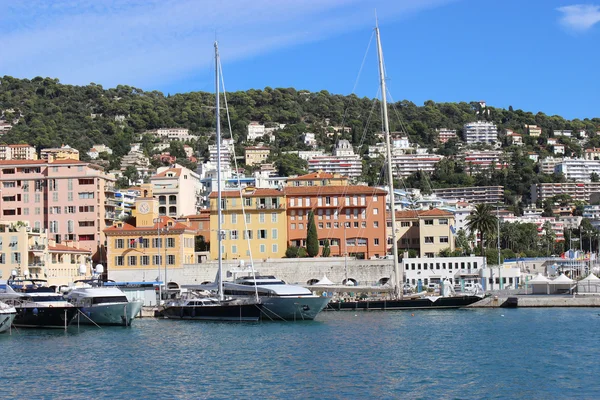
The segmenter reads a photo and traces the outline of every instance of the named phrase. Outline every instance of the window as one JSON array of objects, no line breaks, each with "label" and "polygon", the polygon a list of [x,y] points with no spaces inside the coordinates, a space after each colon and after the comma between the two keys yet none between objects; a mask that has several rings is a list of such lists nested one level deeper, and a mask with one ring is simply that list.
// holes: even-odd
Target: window
[{"label": "window", "polygon": [[73,192],[68,192],[68,196],[67,200],[70,202],[74,201],[73,200]]},{"label": "window", "polygon": [[367,225],[366,221],[362,221],[361,224],[361,228],[366,228],[367,226]]},{"label": "window", "polygon": [[231,223],[233,224],[237,224],[237,215],[238,214],[234,213],[232,214],[231,215]]},{"label": "window", "polygon": [[133,249],[137,247],[137,243],[136,239],[132,238],[131,238],[129,239],[128,240],[128,248],[133,248]]},{"label": "window", "polygon": [[23,202],[25,203],[29,203],[29,194],[25,193],[23,196]]},{"label": "window", "polygon": [[155,248],[162,248],[162,238],[153,238],[152,241],[152,247]]},{"label": "window", "polygon": [[265,221],[265,214],[263,213],[259,213],[259,221],[260,223],[264,223]]},{"label": "window", "polygon": [[149,239],[142,238],[140,242],[140,248],[149,248],[150,242],[149,244]]},{"label": "window", "polygon": [[244,239],[252,239],[253,237],[252,233],[254,232],[251,230],[245,230],[244,233]]},{"label": "window", "polygon": [[401,227],[410,227],[410,222],[406,221],[401,221]]},{"label": "window", "polygon": [[331,222],[327,222],[326,224],[326,228],[331,228],[332,227]]},{"label": "window", "polygon": [[258,231],[258,239],[267,239],[267,230],[263,229],[259,230]]},{"label": "window", "polygon": [[278,245],[276,244],[272,244],[272,253],[277,253],[278,251]]},{"label": "window", "polygon": [[245,214],[245,220],[247,224],[251,223],[251,215],[249,214]]},{"label": "window", "polygon": [[29,215],[29,208],[24,208],[23,211],[23,215]]},{"label": "window", "polygon": [[162,265],[162,256],[160,255],[154,255],[152,256],[153,260],[153,265]]},{"label": "window", "polygon": [[80,192],[78,193],[79,199],[94,199],[94,192]]},{"label": "window", "polygon": [[448,219],[439,219],[439,225],[448,225]]},{"label": "window", "polygon": [[424,221],[424,225],[433,225],[433,219],[427,219],[425,220]]},{"label": "window", "polygon": [[321,222],[318,223],[318,228],[321,229],[323,229],[324,228],[324,224]]},{"label": "window", "polygon": [[16,183],[14,181],[10,181],[8,182],[4,182],[3,185],[4,188],[14,188],[16,187]]},{"label": "window", "polygon": [[73,190],[73,179],[69,178],[67,184],[68,182],[68,190],[70,190],[68,191]]},{"label": "window", "polygon": [[233,240],[237,240],[238,238],[238,231],[236,230],[231,230],[230,233],[230,239]]},{"label": "window", "polygon": [[115,259],[115,265],[119,266],[123,266],[124,264],[124,257],[122,256],[116,256]]},{"label": "window", "polygon": [[49,214],[61,214],[61,207],[59,206],[55,206],[57,207],[50,207],[49,210]]},{"label": "window", "polygon": [[439,239],[440,243],[449,243],[449,237],[447,236],[441,236]]},{"label": "window", "polygon": [[79,211],[80,213],[87,212],[94,212],[94,206],[79,206]]},{"label": "window", "polygon": [[299,230],[303,230],[304,229],[304,225],[305,224],[302,223],[298,224],[298,228]]},{"label": "window", "polygon": [[277,223],[277,213],[272,213],[271,216],[271,222],[273,223]]},{"label": "window", "polygon": [[433,244],[434,242],[434,237],[432,236],[426,236],[424,239],[426,244]]},{"label": "window", "polygon": [[272,232],[272,239],[278,239],[278,230],[275,228],[271,230]]},{"label": "window", "polygon": [[166,238],[166,247],[169,248],[174,248],[175,246],[175,238]]},{"label": "window", "polygon": [[349,228],[351,227],[351,223],[349,222],[345,222],[344,225],[345,228]]},{"label": "window", "polygon": [[358,228],[359,226],[359,222],[357,221],[356,220],[353,224],[354,228]]},{"label": "window", "polygon": [[115,239],[115,248],[119,249],[123,249],[124,247],[124,239]]},{"label": "window", "polygon": [[128,256],[128,262],[129,266],[136,266],[137,264],[137,256],[133,255],[134,256]]},{"label": "window", "polygon": [[373,208],[373,213],[374,215],[378,215],[378,208]]},{"label": "window", "polygon": [[175,255],[167,255],[167,264],[170,265],[175,265]]},{"label": "window", "polygon": [[141,256],[140,257],[140,265],[143,266],[148,266],[150,263],[149,256],[145,255]]},{"label": "window", "polygon": [[374,245],[379,245],[379,238],[374,238]]},{"label": "window", "polygon": [[75,206],[65,206],[64,209],[64,213],[67,214],[73,214],[77,211],[76,210]]},{"label": "window", "polygon": [[266,251],[266,246],[265,244],[261,244],[260,247],[260,251],[261,253],[265,253]]},{"label": "window", "polygon": [[58,221],[50,221],[49,226],[50,233],[58,233],[59,228],[59,224]]},{"label": "window", "polygon": [[290,224],[290,229],[296,229],[296,224]]},{"label": "window", "polygon": [[250,198],[244,198],[244,206],[251,206],[252,204],[252,199]]},{"label": "window", "polygon": [[74,227],[75,225],[73,220],[68,220],[67,223],[67,229],[68,233],[73,233],[74,231]]},{"label": "window", "polygon": [[95,225],[94,221],[79,221],[78,223],[79,227],[93,227]]}]

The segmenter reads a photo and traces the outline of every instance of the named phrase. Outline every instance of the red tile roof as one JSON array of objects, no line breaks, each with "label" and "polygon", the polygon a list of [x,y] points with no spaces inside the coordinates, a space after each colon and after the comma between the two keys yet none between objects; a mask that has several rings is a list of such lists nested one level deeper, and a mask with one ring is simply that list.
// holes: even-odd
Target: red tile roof
[{"label": "red tile roof", "polygon": [[[242,189],[243,197],[274,197],[283,196],[284,192],[276,189],[256,188],[246,188]],[[226,190],[221,193],[222,198],[231,198],[240,197],[240,190]],[[217,198],[218,195],[217,192],[211,192],[208,198]]]},{"label": "red tile roof", "polygon": [[[450,217],[454,215],[454,214],[448,211],[435,208],[428,210],[408,210],[396,211],[395,218],[408,218],[429,217]],[[386,218],[390,219],[389,212]]]},{"label": "red tile roof", "polygon": [[285,187],[283,191],[287,195],[297,196],[300,195],[324,195],[328,194],[341,195],[356,195],[360,194],[369,195],[387,195],[387,191],[374,187],[355,185],[357,186],[347,185],[343,186],[295,186]]},{"label": "red tile roof", "polygon": [[[311,173],[295,177],[289,178],[288,177],[288,181],[310,180],[321,179],[332,179],[334,178],[334,174],[325,172],[313,172],[315,173]],[[344,178],[346,177],[342,177],[340,178]]]},{"label": "red tile roof", "polygon": [[158,178],[167,177],[167,174],[170,173],[174,173],[175,178],[176,177],[178,177],[181,175],[182,169],[180,168],[170,168],[166,170],[152,176],[151,179]]},{"label": "red tile roof", "polygon": [[49,251],[52,252],[73,252],[78,253],[91,254],[91,251],[86,249],[77,248],[60,244],[56,244],[52,246],[48,246]]},{"label": "red tile roof", "polygon": [[[105,233],[111,233],[132,232],[141,231],[156,230],[161,229],[167,227],[171,230],[188,230],[192,231],[193,229],[187,225],[181,222],[177,222],[172,218],[164,216],[160,216],[160,223],[154,223],[153,226],[141,227],[137,227],[128,223],[124,222],[122,228],[115,226],[110,227],[104,230]],[[169,222],[173,222],[173,225],[168,227]]]}]

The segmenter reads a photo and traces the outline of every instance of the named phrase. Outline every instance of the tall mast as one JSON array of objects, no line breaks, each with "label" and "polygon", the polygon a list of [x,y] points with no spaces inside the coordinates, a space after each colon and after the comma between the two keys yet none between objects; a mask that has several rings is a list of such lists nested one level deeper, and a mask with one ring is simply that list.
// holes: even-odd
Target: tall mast
[{"label": "tall mast", "polygon": [[215,49],[215,71],[216,105],[216,135],[217,157],[217,199],[218,221],[217,227],[218,243],[218,291],[220,300],[224,300],[223,291],[222,264],[222,211],[221,196],[222,198],[221,189],[221,143],[220,120],[220,111],[219,104],[220,106],[219,91],[219,62],[218,43],[215,41],[214,45]]},{"label": "tall mast", "polygon": [[398,261],[398,255],[396,229],[396,224],[395,209],[394,205],[395,201],[393,179],[392,157],[389,125],[386,94],[387,96],[382,50],[380,34],[377,23],[375,29],[376,33],[378,54],[380,80],[382,99],[382,112],[384,124],[384,131],[386,143],[387,170],[392,228],[392,238],[393,262],[395,279],[394,288],[396,297],[403,297],[403,292],[402,288],[404,282],[403,275],[400,269]]}]

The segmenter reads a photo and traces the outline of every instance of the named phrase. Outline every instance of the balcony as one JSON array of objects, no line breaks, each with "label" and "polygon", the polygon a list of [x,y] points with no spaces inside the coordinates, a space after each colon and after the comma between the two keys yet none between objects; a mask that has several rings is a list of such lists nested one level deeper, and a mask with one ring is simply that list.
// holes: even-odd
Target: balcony
[{"label": "balcony", "polygon": [[106,212],[105,215],[105,219],[118,219],[119,217],[117,213],[111,212]]},{"label": "balcony", "polygon": [[35,245],[30,245],[29,248],[30,251],[38,252],[39,251],[43,251],[47,248],[46,247],[45,245],[33,244]]},{"label": "balcony", "polygon": [[114,185],[110,184],[106,184],[104,188],[104,191],[107,192],[112,192],[112,193],[116,192],[116,187]]},{"label": "balcony", "polygon": [[269,210],[278,209],[282,209],[284,208],[283,204],[256,204],[256,209],[262,209]]},{"label": "balcony", "polygon": [[105,205],[114,206],[118,206],[122,203],[118,200],[113,198],[107,198],[105,201]]}]

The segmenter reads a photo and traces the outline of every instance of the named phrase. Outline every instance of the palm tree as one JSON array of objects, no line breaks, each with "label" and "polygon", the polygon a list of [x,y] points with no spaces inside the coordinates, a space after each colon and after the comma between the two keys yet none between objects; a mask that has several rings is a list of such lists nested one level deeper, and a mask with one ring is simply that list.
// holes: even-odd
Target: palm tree
[{"label": "palm tree", "polygon": [[474,210],[472,212],[466,219],[466,226],[471,232],[478,231],[481,236],[481,255],[484,256],[484,239],[486,238],[496,230],[498,221],[497,217],[492,213],[493,211],[492,206],[488,204],[480,204],[475,206]]}]

